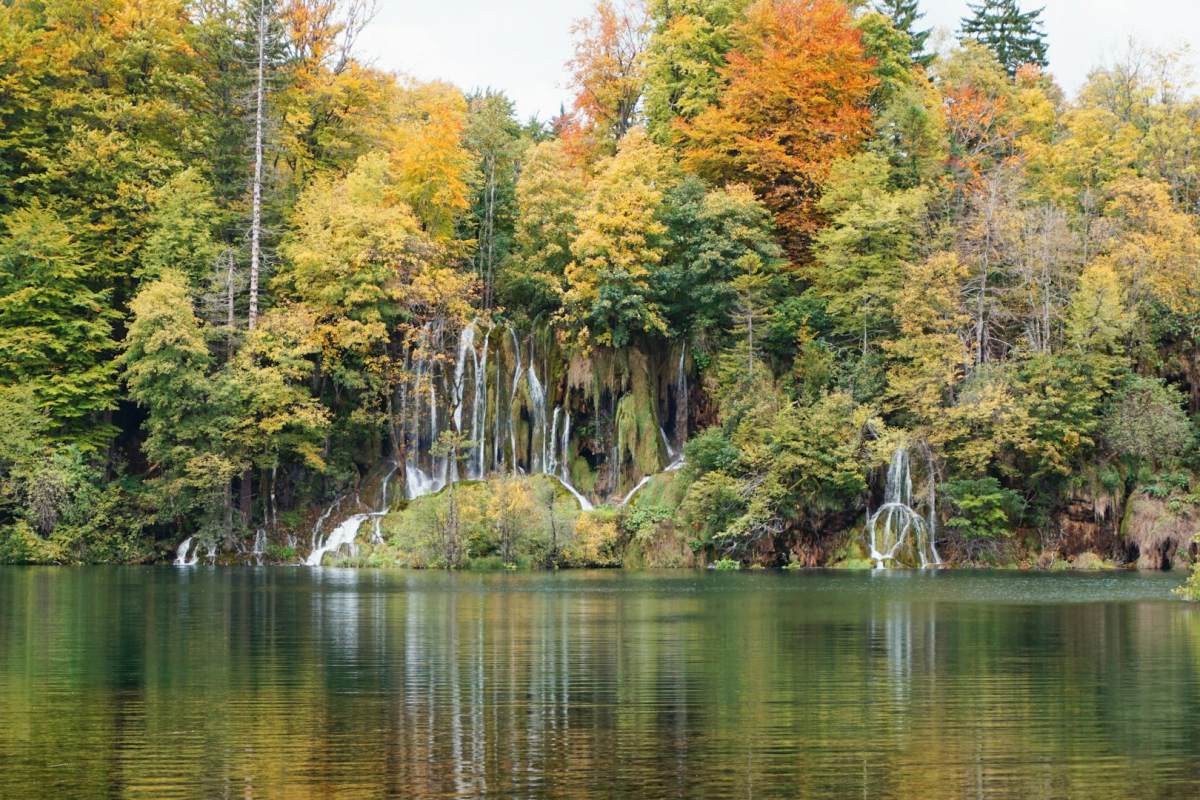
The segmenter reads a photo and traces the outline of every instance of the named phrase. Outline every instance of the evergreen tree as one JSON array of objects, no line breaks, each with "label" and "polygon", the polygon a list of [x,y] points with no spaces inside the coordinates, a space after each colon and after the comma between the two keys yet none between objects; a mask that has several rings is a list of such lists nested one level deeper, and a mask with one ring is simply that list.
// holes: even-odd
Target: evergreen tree
[{"label": "evergreen tree", "polygon": [[875,0],[875,9],[890,20],[895,29],[907,35],[911,41],[910,55],[913,61],[927,67],[934,59],[934,54],[926,52],[925,47],[932,29],[916,30],[915,25],[925,14],[919,11],[917,0]]},{"label": "evergreen tree", "polygon": [[1030,63],[1043,68],[1048,65],[1046,37],[1040,17],[1043,9],[1026,12],[1022,12],[1017,0],[983,0],[978,4],[968,4],[972,16],[963,19],[961,34],[961,39],[973,39],[988,47],[1011,76],[1022,66]]}]

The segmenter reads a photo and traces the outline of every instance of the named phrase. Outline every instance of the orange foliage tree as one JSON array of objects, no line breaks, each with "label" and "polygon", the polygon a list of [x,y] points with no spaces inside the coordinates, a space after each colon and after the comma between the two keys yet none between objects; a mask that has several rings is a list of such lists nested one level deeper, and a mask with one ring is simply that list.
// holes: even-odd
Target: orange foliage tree
[{"label": "orange foliage tree", "polygon": [[773,212],[792,259],[802,260],[820,223],[816,202],[834,160],[854,153],[870,133],[872,120],[867,100],[876,81],[858,31],[842,0],[757,0],[736,32],[737,49],[730,54],[722,73],[725,85],[718,102],[689,122],[675,122],[682,136],[685,166],[712,180],[735,180],[749,183]]},{"label": "orange foliage tree", "polygon": [[571,123],[566,132],[569,138],[581,138],[592,146],[607,146],[610,151],[634,124],[643,86],[643,54],[647,45],[649,26],[642,5],[628,1],[618,6],[609,0],[599,0],[592,16],[578,21],[571,27],[576,39],[574,57],[567,63],[571,73],[571,84],[576,93]]}]

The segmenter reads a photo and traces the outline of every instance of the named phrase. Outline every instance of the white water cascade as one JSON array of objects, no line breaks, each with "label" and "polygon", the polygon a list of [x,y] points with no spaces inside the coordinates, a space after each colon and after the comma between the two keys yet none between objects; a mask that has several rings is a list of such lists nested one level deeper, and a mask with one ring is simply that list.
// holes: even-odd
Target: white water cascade
[{"label": "white water cascade", "polygon": [[886,474],[884,502],[871,516],[868,522],[871,556],[877,569],[885,569],[889,562],[900,564],[900,556],[909,545],[917,555],[921,567],[941,565],[941,560],[926,522],[912,507],[912,483],[908,450],[902,445],[894,453]]},{"label": "white water cascade", "polygon": [[261,566],[263,558],[265,554],[267,541],[267,534],[265,528],[259,528],[256,532],[252,550],[252,555],[255,559],[256,563]]},{"label": "white water cascade", "polygon": [[[404,494],[409,500],[440,491],[449,483],[461,480],[480,480],[497,473],[544,475],[558,480],[587,510],[593,506],[573,484],[583,447],[596,447],[596,420],[585,415],[589,433],[586,444],[572,440],[572,412],[595,415],[595,398],[585,392],[571,399],[568,393],[585,387],[566,385],[576,373],[559,371],[554,342],[536,332],[522,335],[514,327],[478,320],[446,337],[438,324],[427,324],[405,364],[409,379],[398,391],[400,413],[397,437],[404,445]],[[680,470],[684,462],[683,449],[688,430],[687,347],[680,347],[668,357],[657,426],[663,444],[662,471]],[[454,430],[469,445],[458,459],[432,453],[439,436],[445,430]],[[625,497],[629,498],[645,485],[644,481]]]},{"label": "white water cascade", "polygon": [[337,553],[344,547],[348,548],[352,555],[355,551],[355,542],[360,528],[366,520],[371,519],[375,522],[373,539],[382,540],[379,524],[380,519],[387,514],[389,509],[387,496],[388,486],[397,468],[394,464],[383,478],[381,485],[381,505],[379,510],[367,513],[354,514],[335,527],[324,540],[316,544],[304,564],[308,566],[321,566],[325,555],[329,553]]},{"label": "white water cascade", "polygon": [[[552,476],[576,498],[582,510],[589,511],[594,510],[593,504],[580,492],[574,487],[570,477],[570,461],[569,454],[571,423],[570,412],[564,408],[555,408],[554,419],[554,427],[550,439],[550,448],[552,452],[558,451],[553,457],[553,462],[557,465],[557,469],[550,467],[546,473]],[[557,424],[561,413],[563,420],[563,426],[561,436],[556,438]]]},{"label": "white water cascade", "polygon": [[622,506],[627,506],[628,504],[639,491],[652,479],[653,475],[646,475],[621,499],[620,504]]},{"label": "white water cascade", "polygon": [[[192,545],[195,537],[188,537],[179,545],[176,551],[176,557],[173,563],[176,566],[196,566],[199,556],[199,544],[198,542],[193,550]],[[191,550],[191,558],[189,559],[189,550]]]}]

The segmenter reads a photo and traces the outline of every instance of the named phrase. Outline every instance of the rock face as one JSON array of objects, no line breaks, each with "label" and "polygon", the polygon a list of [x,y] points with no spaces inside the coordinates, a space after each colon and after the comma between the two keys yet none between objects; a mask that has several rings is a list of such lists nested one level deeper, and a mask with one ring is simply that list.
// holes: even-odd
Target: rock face
[{"label": "rock face", "polygon": [[1120,550],[1115,499],[1107,495],[1077,496],[1068,501],[1055,517],[1058,540],[1054,549],[1061,557],[1070,558],[1086,552],[1114,554]]},{"label": "rock face", "polygon": [[1190,563],[1194,555],[1193,539],[1200,530],[1200,509],[1193,505],[1150,497],[1138,491],[1128,502],[1122,525],[1122,536],[1131,548],[1130,556],[1136,558],[1137,568],[1158,570],[1184,566]]}]

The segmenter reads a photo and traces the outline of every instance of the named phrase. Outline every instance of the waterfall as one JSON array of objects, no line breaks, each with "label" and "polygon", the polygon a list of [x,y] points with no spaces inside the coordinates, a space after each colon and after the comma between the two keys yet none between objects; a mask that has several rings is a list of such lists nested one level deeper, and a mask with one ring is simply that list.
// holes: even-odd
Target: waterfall
[{"label": "waterfall", "polygon": [[437,444],[440,433],[438,426],[437,385],[434,375],[434,365],[431,365],[428,372],[429,378],[429,416],[431,457],[432,461],[431,468],[431,475],[434,480],[440,480],[440,486],[444,486],[448,477],[448,465],[449,459],[448,455],[437,456],[433,454],[432,447]]},{"label": "waterfall", "polygon": [[682,454],[687,438],[689,419],[687,378],[685,369],[686,347],[686,342],[681,346],[674,385],[675,397],[675,413],[676,459],[682,463]]},{"label": "waterfall", "polygon": [[[585,508],[592,505],[573,485],[571,400],[560,394],[562,383],[552,379],[555,350],[537,330],[524,336],[511,325],[494,326],[481,319],[465,325],[452,340],[444,341],[436,324],[426,324],[417,346],[407,355],[409,378],[400,392],[403,420],[405,492],[409,500],[439,491],[452,481],[482,479],[495,470],[556,478]],[[687,358],[686,344],[659,363],[667,374],[661,384],[663,401],[656,426],[664,447],[663,472],[681,469],[689,422]],[[471,443],[459,460],[449,455],[433,456],[431,450],[444,430],[452,430]],[[627,443],[620,441],[621,429],[598,444],[613,453],[607,464],[620,478],[619,459]],[[617,392],[610,395],[614,408],[619,399]]]},{"label": "waterfall", "polygon": [[259,528],[256,532],[252,552],[257,564],[261,566],[263,558],[265,554],[267,540],[267,536],[265,528]]},{"label": "waterfall", "polygon": [[549,456],[546,466],[546,472],[549,474],[558,474],[558,428],[560,415],[562,411],[562,407],[556,406],[553,413],[551,426],[548,440],[549,444],[548,452]]},{"label": "waterfall", "polygon": [[564,421],[561,435],[560,454],[558,461],[560,473],[560,477],[565,481],[570,482],[570,466],[569,451],[571,427],[571,416],[564,403],[563,413]]},{"label": "waterfall", "polygon": [[626,506],[639,490],[640,491],[653,477],[648,475],[642,478],[622,499],[619,504],[622,506]]},{"label": "waterfall", "polygon": [[[411,397],[413,406],[411,434],[407,437],[405,465],[405,482],[406,496],[410,499],[437,491],[444,487],[449,477],[450,457],[433,457],[431,449],[439,437],[439,408],[438,385],[435,373],[437,361],[430,353],[420,351],[413,373]],[[428,323],[421,333],[421,346],[432,352],[434,331]],[[429,431],[428,446],[422,447],[422,405],[426,405]],[[428,382],[428,402],[421,400],[422,382]],[[423,453],[430,454],[428,472],[422,467],[421,458]],[[451,386],[452,393],[458,390]]]},{"label": "waterfall", "polygon": [[194,540],[194,537],[188,537],[179,545],[176,551],[176,557],[173,563],[176,566],[193,566],[197,564],[199,552],[199,544],[197,543],[190,559],[188,557],[189,550]]},{"label": "waterfall", "polygon": [[346,519],[332,530],[323,542],[316,546],[304,562],[308,566],[321,566],[326,554],[339,552],[343,547],[347,547],[352,555],[356,552],[355,543],[359,529],[364,521],[371,519],[375,522],[373,540],[383,541],[379,526],[380,519],[388,513],[389,507],[387,498],[388,486],[397,469],[394,463],[381,481],[381,504],[379,509],[372,512],[355,514]]},{"label": "waterfall", "polygon": [[[534,474],[543,471],[543,466],[546,462],[546,414],[544,389],[535,371],[532,357],[531,357],[527,376],[530,399],[532,406],[531,434],[530,473]],[[541,436],[540,453],[536,436],[539,432]]]},{"label": "waterfall", "polygon": [[355,539],[362,522],[372,515],[361,513],[353,515],[334,528],[324,542],[310,554],[304,563],[308,566],[321,566],[324,556],[330,552],[336,552],[344,546],[349,546],[353,552]]},{"label": "waterfall", "polygon": [[570,477],[570,461],[569,454],[571,423],[570,413],[564,402],[561,412],[563,423],[561,438],[555,435],[560,414],[560,408],[556,407],[554,416],[555,430],[551,436],[551,452],[558,448],[558,455],[554,457],[556,468],[549,468],[546,473],[553,477],[576,498],[582,510],[589,511],[594,510],[593,504],[580,492],[574,486]]},{"label": "waterfall", "polygon": [[382,544],[384,540],[382,535],[381,526],[382,518],[389,512],[390,508],[388,500],[388,491],[390,483],[398,467],[394,463],[383,479],[381,485],[381,501],[379,510],[372,514],[373,529],[371,542],[374,544]]},{"label": "waterfall", "polygon": [[941,561],[925,521],[912,507],[912,483],[908,449],[901,445],[894,453],[886,474],[884,502],[871,516],[868,521],[871,555],[877,569],[886,568],[888,561],[898,563],[902,550],[911,544],[917,555],[921,567],[941,565]]},{"label": "waterfall", "polygon": [[491,330],[485,332],[483,343],[482,357],[476,361],[475,369],[474,402],[472,410],[472,425],[471,438],[474,443],[475,457],[476,461],[474,473],[470,476],[477,480],[483,478],[486,473],[484,434],[486,427],[487,381],[487,369],[489,342]]},{"label": "waterfall", "polygon": [[[463,327],[460,337],[452,387],[452,409],[455,432],[462,434],[462,423],[466,391],[465,382],[468,353],[472,359],[473,377],[477,384],[479,371],[478,356],[474,349],[475,331],[474,322]],[[449,480],[457,481],[459,477],[458,459],[451,456],[449,460]],[[472,424],[474,424],[474,409],[472,409]],[[468,465],[468,477],[470,474],[470,465]]]},{"label": "waterfall", "polygon": [[519,386],[522,375],[521,348],[515,329],[510,327],[509,332],[512,338],[515,363],[509,406],[509,418],[508,422],[511,450],[511,471],[516,474],[519,464],[515,434],[515,427],[512,423],[511,415],[512,409],[516,404]]}]

